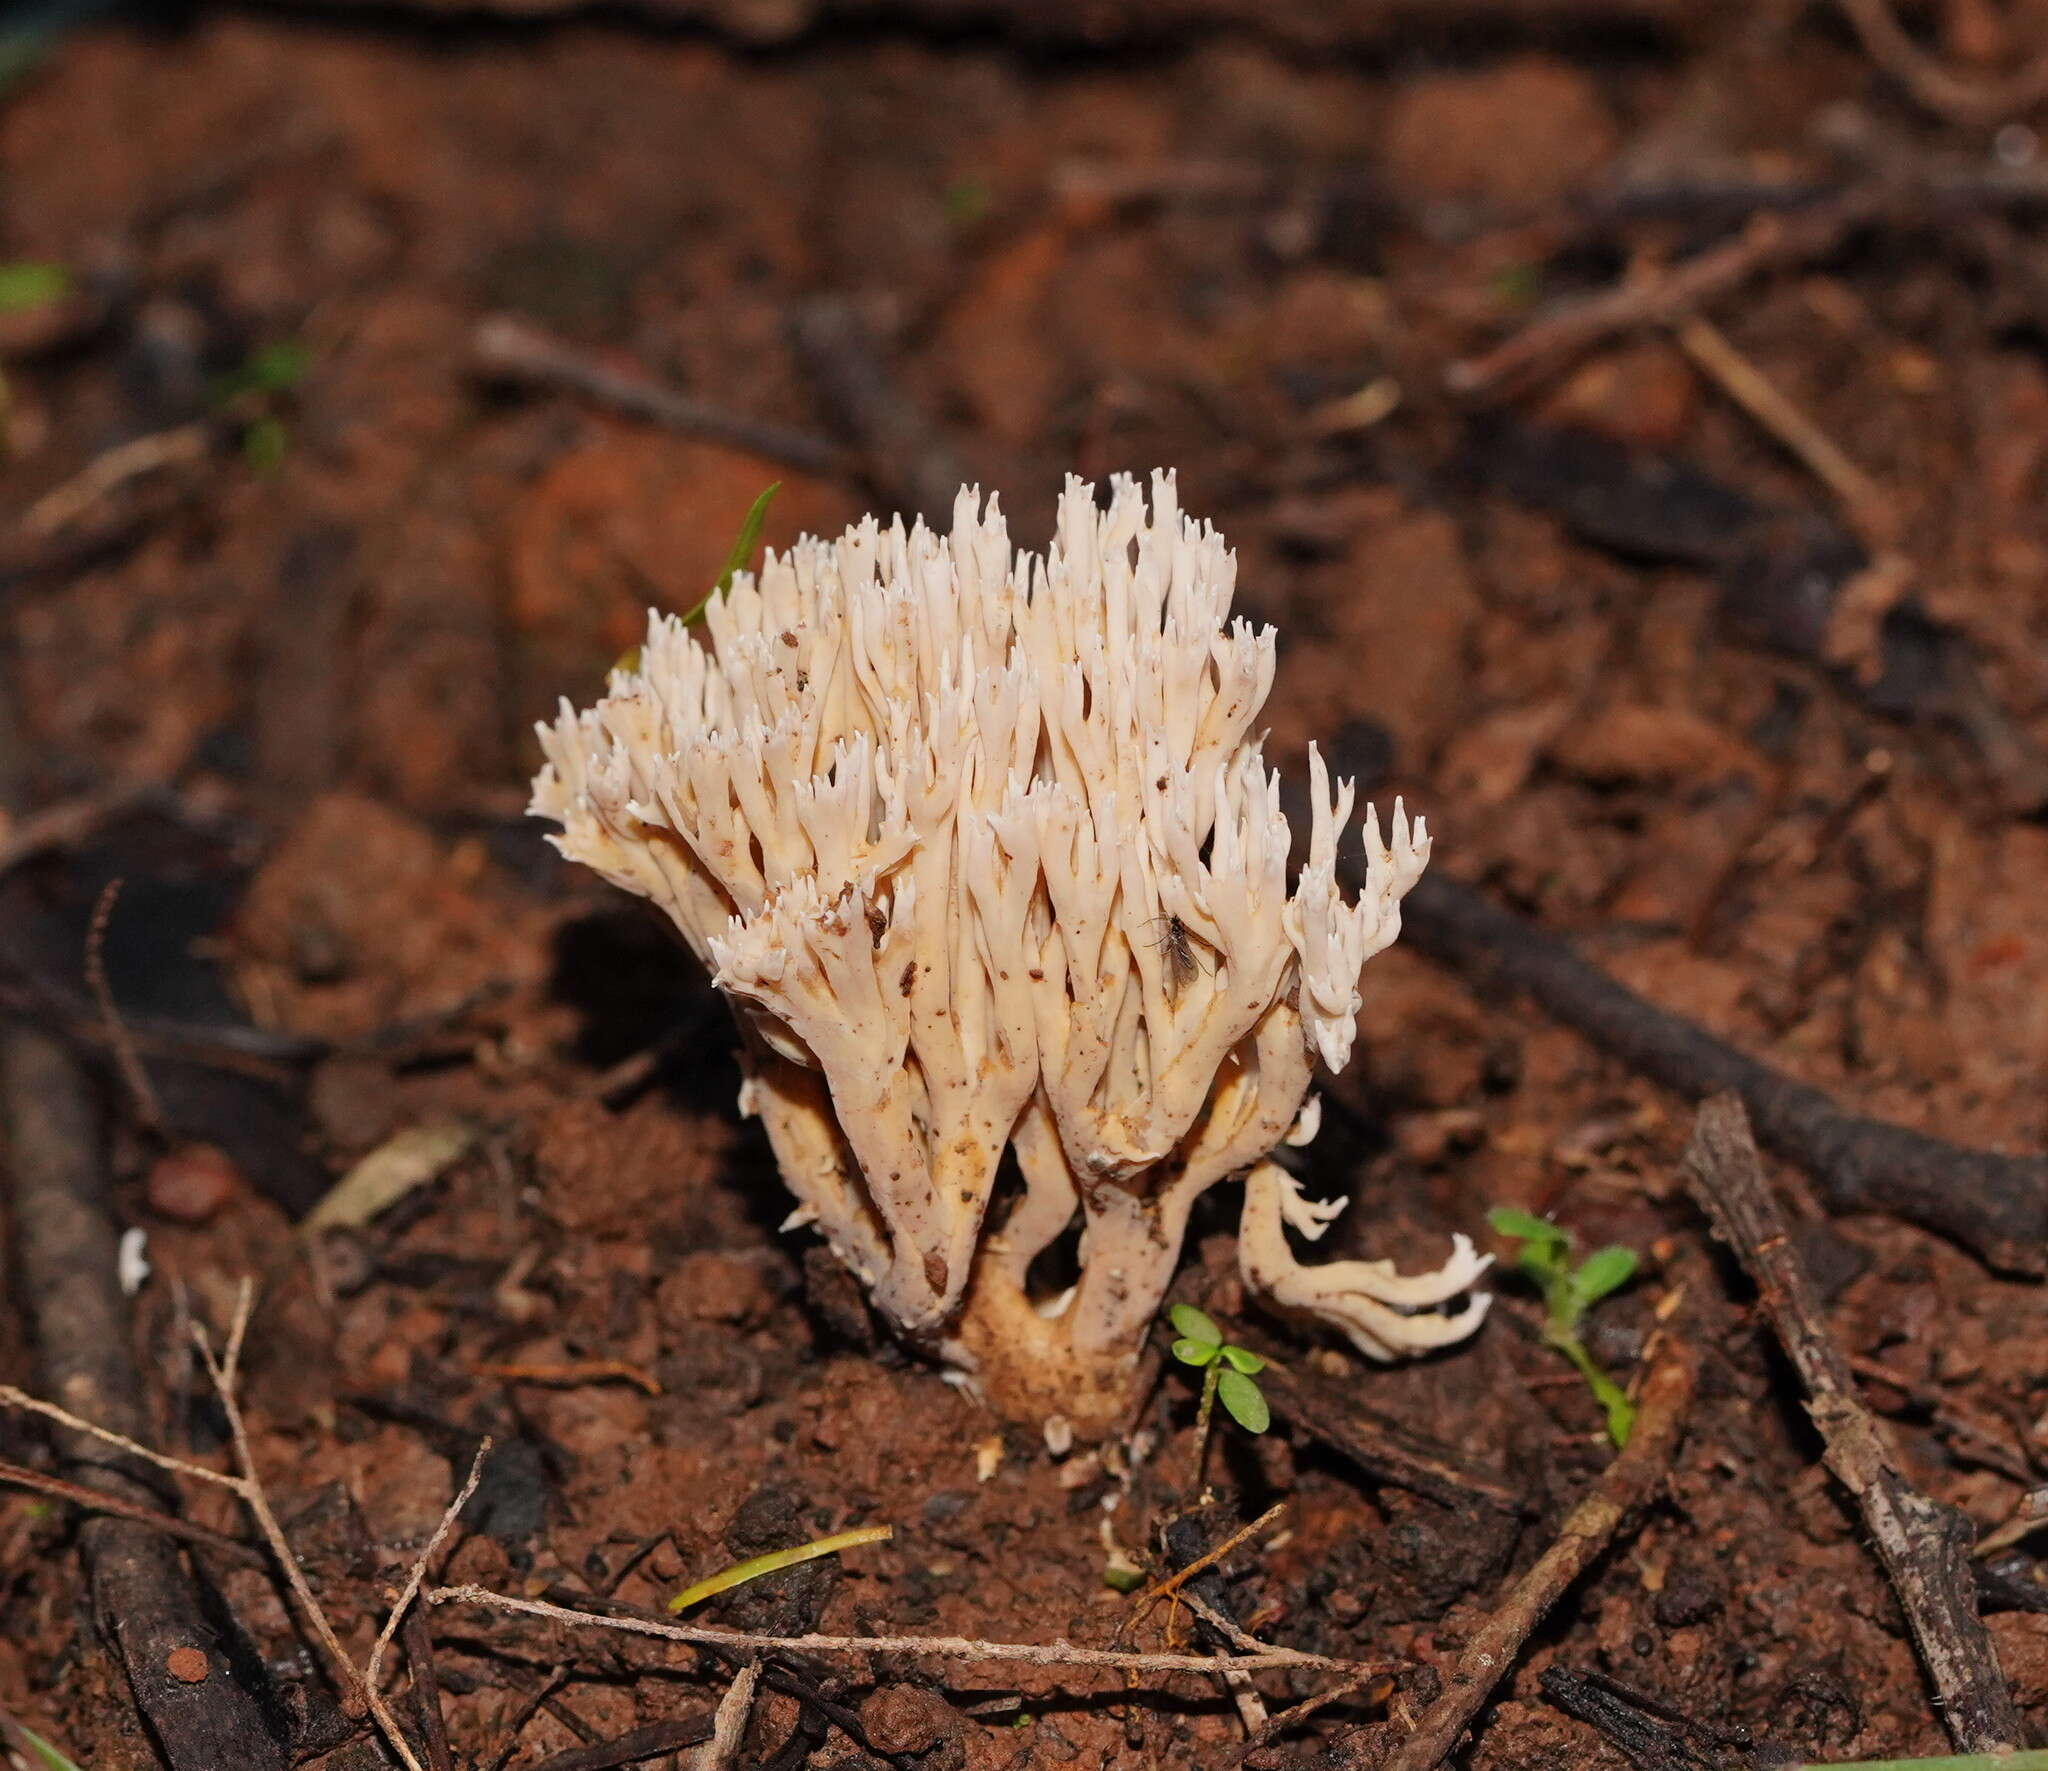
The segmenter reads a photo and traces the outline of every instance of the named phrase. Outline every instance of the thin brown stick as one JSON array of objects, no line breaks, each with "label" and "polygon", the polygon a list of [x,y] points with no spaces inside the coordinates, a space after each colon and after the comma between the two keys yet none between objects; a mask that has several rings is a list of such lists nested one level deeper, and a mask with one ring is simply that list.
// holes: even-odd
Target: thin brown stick
[{"label": "thin brown stick", "polygon": [[104,947],[107,930],[124,881],[118,877],[109,880],[96,902],[86,937],[84,970],[118,1068],[139,1117],[153,1131],[161,1131],[164,1121],[160,1103],[123,1023],[108,980],[104,960]]},{"label": "thin brown stick", "polygon": [[[1502,907],[1478,889],[1433,871],[1424,874],[1403,903],[1403,937],[1478,982],[1524,990],[1545,1012],[1656,1081],[1696,1100],[1727,1089],[1739,1093],[1766,1146],[1805,1169],[1831,1213],[1886,1212],[1919,1224],[1958,1243],[1996,1270],[2036,1277],[2048,1274],[2048,1157],[1976,1150],[1857,1114],[1825,1093],[1727,1045],[1692,1022],[1641,997],[1578,955],[1567,942]],[[1340,861],[1347,885],[1359,886],[1363,871]]]},{"label": "thin brown stick", "polygon": [[1274,1523],[1285,1513],[1287,1503],[1280,1502],[1140,1595],[1116,1633],[1120,1640],[1163,1599],[1173,1596],[1194,1576],[1216,1565],[1242,1545]]},{"label": "thin brown stick", "polygon": [[1825,1465],[1852,1494],[1902,1607],[1946,1725],[1958,1749],[1966,1753],[2009,1750],[2022,1742],[2020,1718],[1977,1607],[1969,1555],[1973,1532],[1963,1514],[1922,1494],[1906,1479],[1886,1429],[1864,1403],[1767,1182],[1740,1098],[1724,1093],[1703,1105],[1683,1164],[1690,1191],[1756,1284],[1762,1309],[1806,1390],[1807,1408],[1823,1440]]},{"label": "thin brown stick", "polygon": [[[215,1351],[202,1325],[192,1324],[192,1337],[227,1421],[239,1478],[234,1486],[276,1558],[304,1622],[320,1644],[341,1687],[344,1712],[368,1709],[409,1771],[424,1771],[387,1705],[366,1684],[328,1620],[301,1567],[258,1479],[252,1450],[231,1367]],[[254,1302],[253,1284],[245,1279],[241,1284],[227,1346],[230,1357],[238,1357]]]},{"label": "thin brown stick", "polygon": [[1537,369],[1573,358],[1616,334],[1667,323],[1742,284],[1769,266],[1807,261],[1824,256],[1888,205],[1890,193],[1873,184],[1853,187],[1830,200],[1791,216],[1767,212],[1753,217],[1732,239],[1704,250],[1665,271],[1634,277],[1609,290],[1555,308],[1483,355],[1454,364],[1446,377],[1453,392],[1469,395],[1518,386]]},{"label": "thin brown stick", "polygon": [[376,1639],[363,1672],[363,1682],[371,1693],[378,1689],[382,1659],[418,1593],[430,1563],[477,1487],[493,1442],[487,1434],[479,1443],[464,1483],[440,1519],[423,1550],[415,1562]]},{"label": "thin brown stick", "polygon": [[2048,99],[2048,55],[2039,56],[2003,79],[1978,80],[1956,73],[1920,47],[1899,22],[1888,0],[1840,0],[1841,8],[1872,60],[1924,108],[1946,120],[1967,124],[1986,124],[2016,116]]},{"label": "thin brown stick", "polygon": [[145,435],[107,450],[74,477],[44,495],[21,517],[20,532],[32,540],[44,540],[73,524],[104,499],[133,480],[167,467],[191,465],[204,458],[212,446],[216,432],[212,422],[202,420]]},{"label": "thin brown stick", "polygon": [[[104,1109],[68,1049],[30,1025],[0,1024],[0,1132],[7,1146],[0,1166],[15,1266],[6,1283],[34,1337],[38,1380],[57,1401],[40,1412],[62,1430],[53,1441],[69,1475],[131,1506],[161,1510],[165,1492],[151,1472],[166,1462],[141,1442],[150,1422],[145,1386],[131,1354],[131,1310],[116,1281],[116,1238],[99,1135]],[[97,1632],[121,1667],[143,1724],[170,1771],[284,1771],[286,1743],[246,1685],[234,1678],[221,1607],[201,1592],[173,1537],[142,1521],[103,1515],[83,1519],[77,1537]],[[208,1677],[189,1681],[170,1670],[179,1649],[202,1654]],[[87,1413],[113,1424],[85,1431]],[[195,1665],[188,1651],[174,1663],[186,1673]],[[0,1389],[0,1405],[21,1394]]]},{"label": "thin brown stick", "polygon": [[411,1679],[414,1707],[421,1734],[428,1771],[454,1771],[454,1759],[442,1708],[431,1633],[425,1608],[413,1608],[407,1615],[399,1633]]},{"label": "thin brown stick", "polygon": [[638,1728],[612,1740],[573,1747],[539,1762],[530,1771],[610,1771],[614,1767],[642,1761],[708,1741],[715,1722],[709,1714],[683,1720],[658,1722]]},{"label": "thin brown stick", "polygon": [[729,1771],[736,1761],[751,1711],[761,1669],[758,1661],[747,1661],[739,1670],[719,1704],[715,1715],[712,1738],[695,1757],[692,1771]]},{"label": "thin brown stick", "polygon": [[[250,1565],[263,1566],[266,1558],[254,1545],[137,1503],[10,1462],[0,1461],[0,1483],[47,1495],[87,1511],[132,1520],[174,1538],[221,1553]],[[0,1400],[12,1399],[0,1394]]]},{"label": "thin brown stick", "polygon": [[0,876],[48,851],[75,847],[116,818],[160,791],[156,783],[130,782],[65,800],[0,825]]},{"label": "thin brown stick", "polygon": [[1395,1688],[1391,1675],[1360,1672],[1345,1679],[1269,1718],[1264,1727],[1240,1746],[1236,1755],[1239,1761],[1327,1707],[1355,1694],[1361,1690],[1383,1685],[1385,1689],[1377,1692],[1367,1701],[1382,1701]]},{"label": "thin brown stick", "polygon": [[[1204,1655],[1090,1649],[1060,1642],[1044,1645],[994,1642],[958,1637],[804,1635],[794,1636],[750,1636],[694,1625],[664,1623],[634,1616],[605,1616],[552,1603],[513,1597],[474,1584],[430,1589],[423,1597],[428,1605],[469,1604],[590,1628],[619,1631],[730,1651],[842,1654],[886,1653],[992,1663],[1009,1662],[1051,1667],[1074,1666],[1128,1671],[1214,1675],[1214,1660]],[[1240,1670],[1257,1671],[1288,1667],[1341,1672],[1390,1671],[1407,1663],[1392,1661],[1376,1664],[1341,1660],[1283,1648],[1268,1648],[1258,1654],[1244,1656],[1231,1663]]]},{"label": "thin brown stick", "polygon": [[1888,545],[1897,526],[1892,502],[1879,484],[1708,319],[1694,312],[1677,318],[1672,334],[1689,357],[1832,492],[1866,544]]},{"label": "thin brown stick", "polygon": [[33,1413],[73,1431],[84,1433],[115,1449],[140,1458],[168,1472],[214,1483],[239,1494],[243,1484],[236,1476],[160,1453],[132,1438],[90,1422],[66,1410],[9,1385],[0,1385],[0,1406],[9,1406]]},{"label": "thin brown stick", "polygon": [[494,378],[537,388],[577,393],[617,412],[684,434],[724,443],[811,474],[832,475],[847,471],[850,457],[835,443],[813,433],[758,420],[685,394],[641,374],[614,368],[592,355],[557,340],[524,321],[498,315],[480,322],[472,334],[472,353],[481,372]]},{"label": "thin brown stick", "polygon": [[1694,1369],[1690,1350],[1673,1337],[1644,1379],[1630,1440],[1564,1522],[1556,1541],[1513,1587],[1497,1610],[1469,1641],[1441,1693],[1386,1762],[1385,1771],[1434,1771],[1555,1603],[1608,1544],[1630,1514],[1647,1501],[1666,1475],[1680,1440],[1693,1389]]}]

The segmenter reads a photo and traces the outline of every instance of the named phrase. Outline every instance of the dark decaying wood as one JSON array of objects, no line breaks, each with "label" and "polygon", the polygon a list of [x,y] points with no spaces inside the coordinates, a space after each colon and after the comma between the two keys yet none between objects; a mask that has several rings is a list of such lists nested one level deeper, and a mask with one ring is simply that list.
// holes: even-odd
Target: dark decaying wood
[{"label": "dark decaying wood", "polygon": [[1851,1493],[1902,1607],[1946,1725],[1959,1750],[1966,1753],[2012,1748],[2022,1743],[2020,1718],[1979,1612],[1970,1554],[1974,1533],[1964,1515],[1918,1491],[1902,1473],[1886,1428],[1864,1403],[1768,1184],[1740,1098],[1724,1093],[1703,1106],[1683,1164],[1690,1191],[1758,1288],[1759,1304],[1806,1391],[1807,1407],[1823,1439],[1826,1465]]},{"label": "dark decaying wood", "polygon": [[1669,1338],[1644,1379],[1630,1440],[1566,1518],[1554,1542],[1509,1591],[1492,1615],[1474,1632],[1437,1697],[1387,1759],[1383,1771],[1433,1771],[1450,1753],[1469,1722],[1511,1669],[1526,1642],[1561,1597],[1604,1550],[1629,1517],[1652,1497],[1670,1468],[1682,1437],[1694,1390],[1695,1364],[1689,1347]]},{"label": "dark decaying wood", "polygon": [[[7,1191],[16,1244],[16,1283],[34,1338],[42,1393],[72,1413],[145,1443],[151,1434],[141,1382],[130,1355],[129,1313],[117,1279],[117,1236],[108,1212],[95,1105],[87,1079],[68,1049],[37,1029],[0,1024],[0,1125],[4,1125]],[[135,1701],[170,1771],[283,1771],[289,1757],[228,1643],[212,1622],[176,1544],[148,1523],[108,1516],[86,1520],[79,1532],[98,1628],[125,1667]],[[73,1480],[153,1511],[176,1505],[136,1460],[82,1436],[66,1436],[60,1444]]]},{"label": "dark decaying wood", "polygon": [[1762,1143],[1807,1172],[1829,1211],[1891,1213],[1949,1238],[2000,1271],[2034,1277],[2048,1275],[2048,1159],[1975,1150],[1856,1114],[1826,1094],[1738,1051],[1691,1022],[1644,999],[1581,958],[1568,944],[1454,879],[1432,871],[1420,879],[1403,904],[1404,935],[1425,951],[1479,981],[1525,992],[1544,1011],[1647,1076],[1695,1100],[1729,1090],[1741,1099]]}]

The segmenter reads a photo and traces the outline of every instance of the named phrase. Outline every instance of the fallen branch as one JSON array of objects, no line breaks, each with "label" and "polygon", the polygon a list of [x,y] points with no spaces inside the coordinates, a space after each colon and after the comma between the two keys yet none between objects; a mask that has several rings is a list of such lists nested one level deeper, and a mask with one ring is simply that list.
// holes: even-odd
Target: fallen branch
[{"label": "fallen branch", "polygon": [[850,464],[846,453],[833,442],[814,433],[755,419],[675,390],[646,376],[614,368],[595,356],[554,339],[535,327],[505,315],[480,321],[472,335],[472,353],[478,369],[487,377],[532,388],[576,393],[625,416],[750,452],[807,473],[827,476],[844,473]]},{"label": "fallen branch", "polygon": [[0,1484],[17,1487],[63,1501],[88,1512],[134,1521],[172,1538],[221,1553],[249,1565],[265,1566],[265,1556],[251,1544],[109,1493],[8,1462],[0,1461]]},{"label": "fallen branch", "polygon": [[1608,290],[1555,307],[1483,355],[1455,363],[1445,376],[1453,392],[1468,395],[1519,388],[1538,370],[1570,360],[1610,338],[1646,326],[1667,324],[1748,281],[1769,266],[1809,262],[1829,254],[1854,232],[1877,217],[1895,200],[1890,189],[1874,183],[1852,187],[1821,203],[1790,214],[1767,212],[1755,215],[1733,238],[1704,250],[1659,274],[1632,278]]},{"label": "fallen branch", "polygon": [[1920,47],[1900,23],[1887,0],[1840,0],[1840,5],[1870,58],[1925,109],[1951,122],[1979,125],[2001,121],[2032,109],[2048,97],[2048,55],[2039,56],[2003,79],[1977,80],[1956,73]]},{"label": "fallen branch", "polygon": [[[367,1711],[405,1771],[427,1771],[378,1688],[381,1661],[424,1580],[428,1564],[478,1482],[489,1441],[478,1449],[466,1482],[443,1517],[379,1633],[366,1670],[357,1668],[329,1622],[272,1508],[255,1465],[239,1394],[240,1362],[253,1307],[253,1286],[244,1280],[225,1345],[218,1353],[201,1326],[193,1323],[193,1338],[227,1422],[238,1473],[230,1474],[155,1451],[135,1438],[8,1385],[0,1385],[0,1404],[36,1414],[101,1445],[174,1474],[226,1488],[241,1501],[267,1543],[305,1626],[320,1646],[341,1689],[343,1713],[359,1716]],[[217,1756],[189,1761],[193,1771],[214,1771],[237,1760]],[[283,1764],[276,1752],[256,1764]]]},{"label": "fallen branch", "polygon": [[1686,1019],[1645,1000],[1578,956],[1567,943],[1497,905],[1476,889],[1434,872],[1425,873],[1403,903],[1404,934],[1424,951],[1481,982],[1524,991],[1547,1013],[1652,1079],[1695,1100],[1728,1090],[1741,1098],[1763,1144],[1809,1173],[1824,1204],[1833,1213],[1883,1212],[1907,1219],[1954,1241],[1997,1270],[2030,1277],[2048,1276],[2048,1158],[1983,1152],[1852,1113],[1826,1094],[1734,1049]]},{"label": "fallen branch", "polygon": [[[41,1383],[73,1407],[42,1409],[70,1432],[57,1445],[85,1488],[104,1491],[120,1510],[160,1511],[162,1500],[138,1462],[167,1462],[138,1443],[149,1424],[142,1383],[132,1360],[129,1309],[116,1278],[116,1240],[96,1130],[98,1110],[79,1065],[62,1045],[37,1029],[0,1024],[0,1122],[4,1122],[8,1196],[16,1246],[18,1293],[36,1342]],[[283,1771],[288,1756],[256,1697],[241,1680],[176,1545],[152,1520],[102,1516],[85,1521],[78,1535],[98,1631],[124,1666],[134,1701],[172,1771]],[[88,1427],[73,1410],[89,1410],[126,1428],[125,1435]]]},{"label": "fallen branch", "polygon": [[1369,1476],[1448,1507],[1483,1510],[1513,1520],[1524,1510],[1520,1495],[1493,1476],[1466,1466],[1447,1448],[1427,1442],[1367,1407],[1346,1389],[1314,1375],[1270,1360],[1259,1381],[1275,1413],[1344,1456]]},{"label": "fallen branch", "polygon": [[1630,1440],[1564,1522],[1556,1541],[1511,1590],[1500,1607],[1467,1644],[1441,1693],[1386,1762],[1384,1771],[1434,1771],[1555,1603],[1608,1544],[1629,1515],[1649,1499],[1671,1466],[1692,1396],[1694,1372],[1690,1349],[1670,1338],[1643,1382]]},{"label": "fallen branch", "polygon": [[1973,1532],[1965,1516],[1919,1492],[1904,1476],[1885,1428],[1864,1404],[1768,1186],[1740,1099],[1720,1094],[1703,1106],[1683,1166],[1691,1192],[1757,1286],[1759,1303],[1808,1394],[1807,1408],[1824,1440],[1826,1465],[1852,1494],[1903,1610],[1954,1744],[1968,1753],[2013,1748],[2022,1742],[2021,1721],[1977,1608],[1970,1554]]},{"label": "fallen branch", "polygon": [[867,483],[907,515],[922,515],[928,524],[945,532],[959,489],[973,477],[953,447],[889,373],[887,355],[850,300],[828,296],[804,302],[793,318],[791,333],[798,354],[832,416],[851,434]]},{"label": "fallen branch", "polygon": [[[608,1616],[543,1601],[523,1599],[474,1585],[434,1588],[424,1595],[427,1605],[467,1604],[584,1627],[619,1631],[732,1652],[839,1654],[884,1653],[988,1663],[1010,1662],[1049,1667],[1080,1666],[1124,1671],[1197,1674],[1214,1678],[1215,1660],[1207,1655],[1090,1649],[1060,1642],[1044,1645],[994,1642],[955,1637],[802,1635],[798,1636],[748,1636],[701,1626],[671,1624],[634,1616]],[[1392,1671],[1406,1662],[1362,1663],[1274,1647],[1232,1660],[1232,1668],[1243,1671],[1301,1668],[1350,1674]]]},{"label": "fallen branch", "polygon": [[615,1767],[654,1758],[709,1741],[713,1731],[713,1717],[707,1716],[649,1724],[607,1741],[573,1747],[539,1762],[531,1771],[611,1771]]}]

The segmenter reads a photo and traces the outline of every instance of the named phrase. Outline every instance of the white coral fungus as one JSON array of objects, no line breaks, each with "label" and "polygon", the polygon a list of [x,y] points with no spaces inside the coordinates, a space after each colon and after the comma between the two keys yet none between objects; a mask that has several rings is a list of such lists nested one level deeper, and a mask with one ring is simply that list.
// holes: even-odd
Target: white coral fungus
[{"label": "white coral fungus", "polygon": [[[561,824],[560,851],[664,909],[736,1007],[748,1036],[744,1107],[759,1114],[799,1207],[899,1330],[937,1349],[1005,1413],[1105,1425],[1118,1410],[1177,1261],[1193,1201],[1221,1180],[1248,1176],[1240,1239],[1244,1275],[1278,1302],[1331,1322],[1375,1359],[1458,1340],[1480,1322],[1484,1296],[1442,1313],[1485,1267],[1462,1235],[1439,1271],[1405,1278],[1385,1261],[1298,1265],[1282,1226],[1316,1238],[1338,1206],[1310,1203],[1268,1153],[1314,1135],[1313,1059],[1341,1068],[1352,1048],[1361,965],[1399,933],[1399,904],[1430,852],[1424,821],[1365,815],[1365,890],[1348,903],[1335,882],[1337,846],[1355,797],[1311,748],[1312,820],[1305,862],[1288,891],[1291,831],[1253,726],[1274,679],[1274,633],[1230,616],[1236,560],[1214,529],[1180,514],[1172,475],[1118,480],[1104,512],[1089,485],[1069,480],[1045,557],[1014,551],[995,499],[962,490],[949,536],[868,519],[832,543],[807,538],[708,604],[703,644],[677,618],[653,615],[637,668],[615,672],[603,701],[546,725],[532,810]],[[1056,1298],[1035,1295],[1033,1263],[1079,1221],[1078,1279]]]}]

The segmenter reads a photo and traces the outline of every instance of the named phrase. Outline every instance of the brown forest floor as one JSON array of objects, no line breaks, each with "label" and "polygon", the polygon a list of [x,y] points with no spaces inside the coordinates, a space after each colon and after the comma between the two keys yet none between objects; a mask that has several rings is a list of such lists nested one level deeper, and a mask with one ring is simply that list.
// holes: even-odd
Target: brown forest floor
[{"label": "brown forest floor", "polygon": [[[1830,5],[1699,7],[1559,5],[1325,43],[1239,24],[1105,44],[1060,35],[1064,12],[795,22],[772,44],[697,26],[200,9],[173,28],[83,25],[0,101],[0,260],[73,266],[67,302],[2,316],[1,784],[17,814],[137,781],[167,789],[7,877],[5,1001],[84,1004],[84,927],[115,876],[106,969],[126,1016],[307,1037],[242,1071],[161,1046],[152,1068],[174,1133],[231,1150],[229,1166],[159,1156],[118,1087],[105,1094],[120,1217],[150,1232],[133,1334],[166,1445],[213,1456],[221,1440],[181,1337],[260,1281],[247,1379],[255,1450],[317,1587],[358,1652],[485,1430],[516,1447],[449,1575],[527,1592],[600,1583],[659,1533],[617,1591],[645,1605],[753,1545],[879,1520],[897,1534],[736,1622],[1105,1643],[1127,1601],[1105,1587],[1102,1519],[1138,1551],[1189,1457],[1191,1391],[1169,1376],[1146,1415],[1157,1449],[1124,1491],[1087,1455],[1058,1462],[883,1345],[792,1235],[707,985],[631,905],[555,860],[520,814],[534,717],[594,686],[648,605],[694,602],[763,481],[785,480],[768,538],[838,525],[955,453],[1036,544],[1061,476],[1167,466],[1239,549],[1244,607],[1282,630],[1273,750],[1291,767],[1314,734],[1430,816],[1439,858],[1653,998],[1865,1110],[1964,1142],[2033,1151],[2048,1137],[2048,288],[2035,229],[2048,184],[2025,124],[1930,115],[1872,60]],[[1885,1580],[1767,1341],[1676,1178],[1691,1109],[1542,1017],[1400,947],[1369,968],[1362,1042],[1316,1156],[1317,1184],[1356,1197],[1332,1244],[1419,1262],[1503,1202],[1643,1251],[1641,1278],[1596,1315],[1595,1352],[1628,1372],[1676,1289],[1703,1368],[1689,1437],[1660,1500],[1542,1628],[1468,1750],[1475,1767],[1620,1767],[1621,1757],[1537,1690],[1546,1666],[1603,1671],[1701,1721],[1832,1760],[1941,1750],[1945,1738]],[[1505,1477],[1530,1503],[1512,1562],[1485,1533],[1283,1431],[1218,1463],[1246,1513],[1288,1499],[1287,1535],[1232,1563],[1238,1615],[1273,1642],[1420,1663],[1391,1708],[1337,1708],[1263,1762],[1366,1764],[1606,1459],[1596,1414],[1511,1284],[1473,1346],[1402,1370],[1341,1369],[1374,1407]],[[1895,1374],[1870,1386],[1916,1481],[1991,1531],[2048,1475],[2048,1298],[1889,1218],[1826,1218],[1795,1170],[1775,1169],[1843,1346]],[[877,1717],[934,1677],[951,1707],[894,1764],[1226,1766],[1243,1730],[1213,1686],[879,1661],[831,1669]],[[559,1688],[519,1732],[515,1766],[711,1706],[726,1676],[681,1651],[619,1650],[515,1618],[438,1612],[433,1633],[456,1764],[490,1765],[557,1662]],[[98,1769],[154,1762],[88,1609],[70,1510],[0,1487],[0,1703]],[[486,386],[472,335],[494,313],[731,410],[868,446],[867,476],[805,474],[554,391]],[[1574,302],[1742,237],[1755,254],[1685,332],[1652,313],[1464,394],[1449,371]],[[454,1116],[480,1134],[442,1178],[306,1264],[287,1217],[394,1131]],[[847,296],[920,430],[891,443],[790,340],[798,302]],[[268,1577],[197,1552],[314,1742],[333,1705]],[[1939,54],[2016,66],[2048,16],[1958,0],[1915,17]],[[1990,1632],[2034,1725],[2048,1725],[2048,1621],[2012,1586]],[[1788,399],[1851,464],[1822,478],[1737,401],[1752,374]],[[197,423],[163,466],[42,505],[125,442]],[[1239,1309],[1222,1213],[1193,1252],[1183,1295]],[[0,1380],[36,1381],[20,1287],[0,1317]],[[649,1380],[539,1384],[503,1372],[596,1359]],[[51,1467],[35,1423],[3,1417],[0,1458]],[[741,1763],[767,1763],[797,1712],[773,1698]],[[1792,237],[1845,195],[1878,197],[1811,245]],[[228,1496],[194,1492],[192,1516],[240,1531]],[[814,1763],[870,1764],[835,1732]],[[316,1763],[378,1763],[360,1735]]]}]

